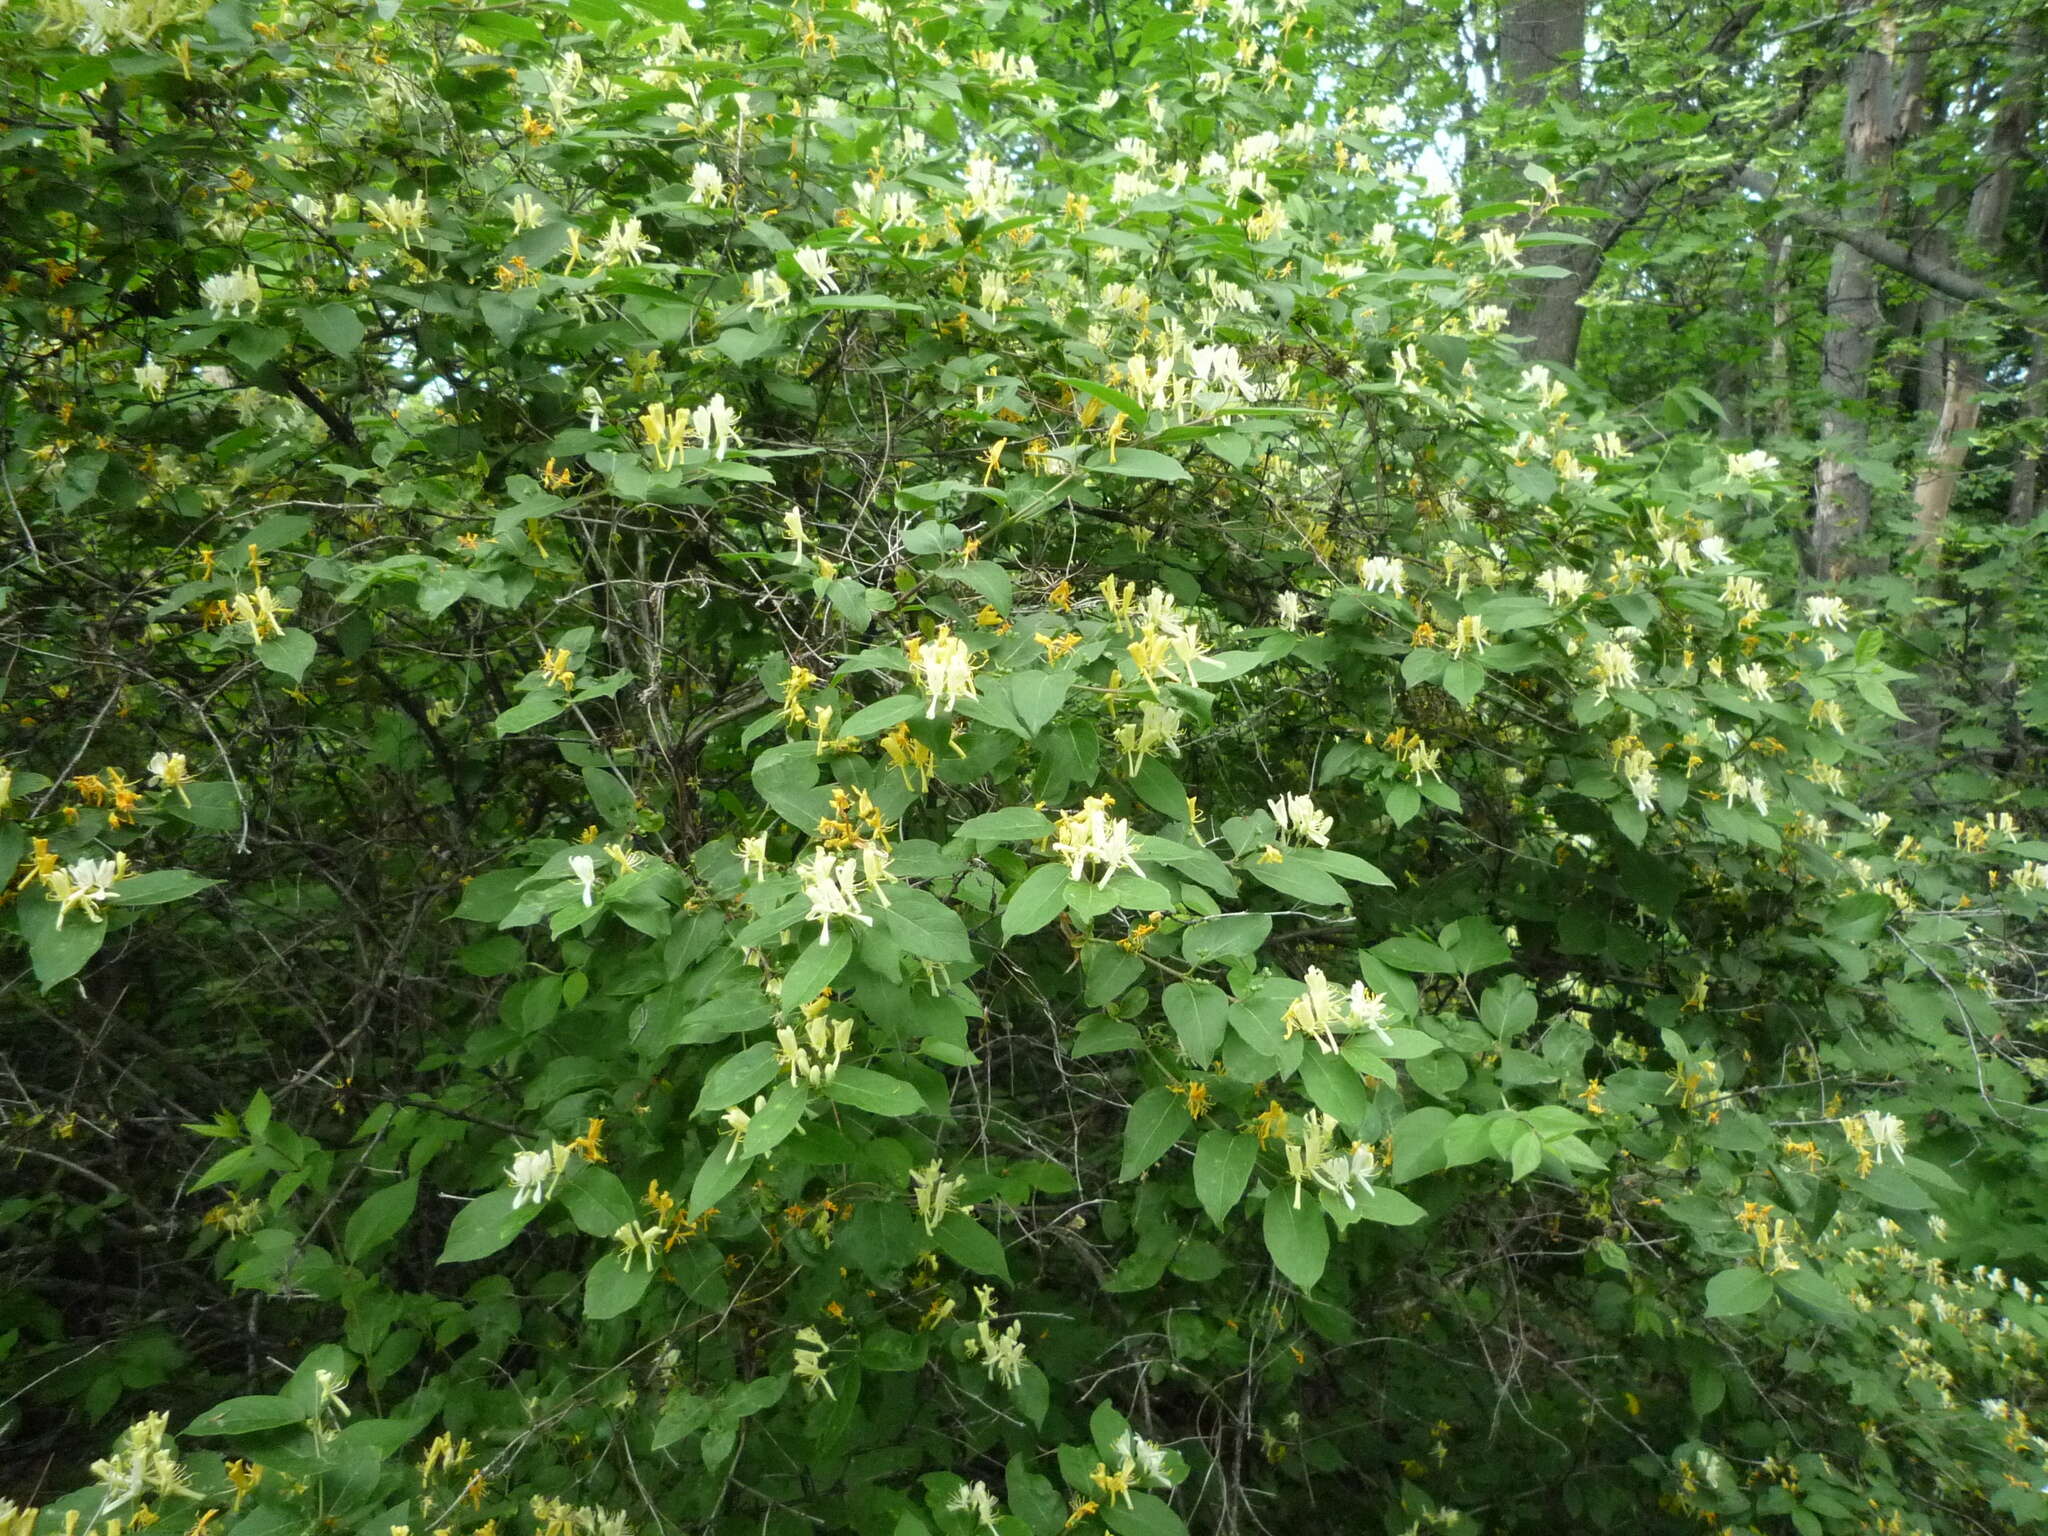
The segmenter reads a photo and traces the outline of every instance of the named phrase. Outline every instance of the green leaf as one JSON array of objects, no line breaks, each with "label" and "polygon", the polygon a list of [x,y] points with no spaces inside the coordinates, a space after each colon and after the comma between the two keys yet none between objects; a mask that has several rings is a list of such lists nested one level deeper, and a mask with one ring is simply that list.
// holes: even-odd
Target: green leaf
[{"label": "green leaf", "polygon": [[1221,990],[1208,983],[1176,983],[1166,988],[1162,1000],[1165,1012],[1177,1035],[1185,1061],[1197,1070],[1206,1070],[1222,1044],[1228,1024],[1228,1000]]},{"label": "green leaf", "polygon": [[1191,1123],[1183,1099],[1162,1085],[1147,1090],[1132,1106],[1126,1121],[1119,1179],[1129,1182],[1148,1169],[1176,1143]]},{"label": "green leaf", "polygon": [[1159,1496],[1134,1490],[1127,1494],[1128,1504],[1111,1500],[1102,1513],[1103,1520],[1116,1536],[1187,1536],[1187,1529],[1178,1515]]},{"label": "green leaf", "polygon": [[695,1105],[694,1114],[723,1110],[746,1102],[774,1079],[778,1070],[773,1042],[761,1041],[722,1061],[707,1074]]},{"label": "green leaf", "polygon": [[1775,1294],[1770,1278],[1754,1267],[1745,1265],[1720,1272],[1709,1279],[1706,1288],[1706,1316],[1710,1318],[1737,1316],[1753,1312],[1764,1306]]},{"label": "green leaf", "polygon": [[265,667],[288,677],[296,684],[300,682],[316,654],[316,644],[312,635],[300,629],[286,628],[282,633],[255,646],[255,656]]},{"label": "green leaf", "polygon": [[1182,936],[1183,957],[1192,965],[1206,964],[1221,959],[1254,959],[1271,935],[1272,918],[1266,913],[1231,914],[1191,923]]},{"label": "green leaf", "polygon": [[405,1227],[415,1211],[419,1187],[418,1177],[411,1177],[372,1192],[351,1215],[344,1232],[343,1253],[348,1262],[356,1263]]},{"label": "green leaf", "polygon": [[107,932],[105,922],[94,923],[74,909],[62,927],[58,927],[59,903],[37,895],[32,888],[16,897],[17,930],[27,946],[32,969],[44,992],[76,975],[102,946]]},{"label": "green leaf", "polygon": [[1248,1135],[1213,1128],[1203,1134],[1197,1145],[1194,1161],[1193,1181],[1196,1194],[1212,1223],[1221,1228],[1242,1197],[1256,1162],[1257,1149],[1255,1139]]},{"label": "green leaf", "polygon": [[584,1166],[572,1170],[558,1187],[557,1195],[579,1230],[591,1236],[610,1237],[620,1226],[637,1219],[638,1211],[634,1200],[620,1179],[607,1168]]},{"label": "green leaf", "polygon": [[1370,1192],[1356,1197],[1358,1215],[1360,1219],[1392,1226],[1408,1226],[1420,1220],[1427,1214],[1423,1207],[1399,1192],[1383,1186],[1375,1186]]},{"label": "green leaf", "polygon": [[1070,877],[1066,866],[1054,863],[1037,866],[1011,894],[1002,911],[1001,930],[1006,939],[1036,932],[1057,917],[1065,908]]},{"label": "green leaf", "polygon": [[600,1258],[586,1276],[584,1290],[584,1317],[595,1322],[619,1316],[635,1305],[645,1293],[652,1279],[651,1269],[644,1258],[629,1266],[625,1255],[615,1250]]},{"label": "green leaf", "polygon": [[926,707],[924,699],[911,695],[896,695],[866,706],[858,710],[836,728],[835,735],[864,737],[892,729],[897,725],[922,715]]},{"label": "green leaf", "polygon": [[1283,1275],[1305,1292],[1312,1290],[1326,1268],[1330,1239],[1320,1202],[1304,1194],[1298,1208],[1294,1204],[1297,1185],[1287,1180],[1268,1191],[1264,1208],[1263,1233],[1268,1252]]},{"label": "green leaf", "polygon": [[115,887],[121,908],[149,906],[178,900],[222,883],[218,880],[202,877],[182,869],[164,869],[141,874],[119,882]]},{"label": "green leaf", "polygon": [[1091,456],[1084,466],[1088,471],[1127,477],[1171,482],[1192,480],[1192,476],[1178,460],[1153,450],[1124,448],[1119,450],[1113,459],[1107,451],[1099,451]]},{"label": "green leaf", "polygon": [[304,307],[300,313],[309,333],[329,351],[340,357],[351,356],[359,349],[366,333],[360,318],[350,306],[338,303]]},{"label": "green leaf", "polygon": [[188,1424],[182,1434],[198,1436],[234,1436],[258,1433],[304,1423],[307,1416],[302,1404],[282,1396],[262,1395],[233,1398],[202,1413]]},{"label": "green leaf", "polygon": [[898,1117],[918,1114],[926,1108],[923,1097],[911,1084],[878,1071],[857,1067],[842,1067],[824,1090],[826,1097],[871,1113]]},{"label": "green leaf", "polygon": [[540,1213],[541,1207],[531,1202],[515,1210],[513,1206],[516,1190],[506,1187],[492,1190],[466,1203],[452,1221],[438,1264],[474,1261],[492,1256],[508,1245]]},{"label": "green leaf", "polygon": [[997,1237],[964,1212],[952,1211],[944,1218],[934,1234],[939,1250],[965,1268],[998,1277],[1008,1283],[1010,1274],[1003,1246]]},{"label": "green leaf", "polygon": [[1014,806],[978,815],[961,824],[956,830],[956,835],[990,841],[1034,841],[1050,836],[1054,829],[1051,821],[1042,814],[1028,807]]},{"label": "green leaf", "polygon": [[1459,968],[1449,954],[1436,944],[1422,938],[1405,936],[1387,939],[1373,946],[1370,954],[1395,970],[1426,974],[1456,974]]},{"label": "green leaf", "polygon": [[964,923],[958,914],[929,892],[899,884],[889,889],[890,905],[876,910],[877,903],[868,903],[869,910],[876,913],[882,926],[910,955],[942,965],[972,965],[973,954]]},{"label": "green leaf", "polygon": [[1298,856],[1301,850],[1289,850],[1281,863],[1267,863],[1255,856],[1242,866],[1256,880],[1283,895],[1316,905],[1343,906],[1348,904],[1349,898],[1341,885],[1329,875]]},{"label": "green leaf", "polygon": [[791,1004],[807,1004],[833,982],[852,957],[854,949],[853,924],[844,924],[831,936],[831,943],[812,943],[801,951],[784,976],[783,995]]}]

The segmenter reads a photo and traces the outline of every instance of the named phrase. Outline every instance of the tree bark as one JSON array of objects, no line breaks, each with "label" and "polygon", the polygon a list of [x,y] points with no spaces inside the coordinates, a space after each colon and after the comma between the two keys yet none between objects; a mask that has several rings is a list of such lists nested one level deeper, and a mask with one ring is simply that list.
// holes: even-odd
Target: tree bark
[{"label": "tree bark", "polygon": [[[1816,467],[1815,504],[1807,555],[1812,573],[1831,582],[1846,573],[1868,531],[1872,491],[1852,465],[1867,443],[1867,428],[1862,412],[1882,319],[1873,257],[1853,243],[1840,239],[1833,252],[1826,292],[1826,329],[1822,344],[1821,387],[1827,399],[1822,415],[1822,451]],[[1872,230],[1881,226],[1885,201],[1876,180],[1889,161],[1896,121],[1892,103],[1892,60],[1885,52],[1868,47],[1852,55],[1844,69],[1844,176],[1850,192],[1844,219]]]},{"label": "tree bark", "polygon": [[[2021,525],[2031,522],[2036,515],[2039,503],[2039,486],[2042,455],[2034,443],[2024,440],[2017,450],[2007,508],[2008,524]],[[2033,336],[2023,395],[2028,420],[2039,421],[2048,405],[2048,334],[2038,332]]]},{"label": "tree bark", "polygon": [[1771,329],[1767,358],[1768,386],[1771,393],[1771,421],[1774,432],[1783,437],[1791,432],[1790,363],[1789,341],[1792,319],[1789,297],[1794,236],[1788,229],[1773,241],[1765,287],[1771,310]]},{"label": "tree bark", "polygon": [[[1579,61],[1585,47],[1586,0],[1505,0],[1500,17],[1497,52],[1501,83],[1509,99],[1519,111],[1538,111],[1552,96],[1576,103],[1583,95]],[[1532,361],[1572,366],[1585,316],[1578,302],[1589,287],[1600,263],[1601,251],[1592,245],[1563,244],[1541,247],[1543,263],[1562,267],[1571,275],[1561,279],[1531,279],[1522,284],[1511,314],[1510,332],[1526,338],[1525,355]],[[1541,232],[1547,228],[1541,220],[1532,220],[1517,233]]]},{"label": "tree bark", "polygon": [[[1940,414],[1927,454],[1928,461],[1914,485],[1916,533],[1912,547],[1934,561],[1947,525],[1978,416],[1986,380],[1985,348],[1958,340],[1947,347],[1946,385]],[[2011,204],[2018,164],[2034,109],[2035,33],[2026,27],[2015,41],[2012,64],[1989,135],[1987,172],[1974,188],[1965,228],[1967,259],[1982,264],[1996,251]]]}]

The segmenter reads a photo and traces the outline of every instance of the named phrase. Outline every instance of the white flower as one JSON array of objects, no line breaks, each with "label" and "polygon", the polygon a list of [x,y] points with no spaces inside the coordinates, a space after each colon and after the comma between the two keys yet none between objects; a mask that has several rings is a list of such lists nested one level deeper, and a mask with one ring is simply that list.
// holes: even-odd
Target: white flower
[{"label": "white flower", "polygon": [[1481,243],[1490,264],[1496,268],[1519,269],[1522,265],[1515,236],[1502,230],[1490,228],[1481,232]]},{"label": "white flower", "polygon": [[170,379],[169,371],[159,363],[149,361],[135,367],[132,371],[135,386],[151,399],[161,400],[165,396]]},{"label": "white flower", "polygon": [[1159,1446],[1131,1431],[1127,1431],[1114,1442],[1112,1449],[1121,1461],[1130,1462],[1143,1485],[1154,1487],[1171,1487],[1171,1479],[1166,1470],[1166,1452]]},{"label": "white flower", "polygon": [[820,292],[837,294],[841,290],[832,267],[830,251],[815,247],[803,247],[795,252],[794,259],[800,270],[816,285]]},{"label": "white flower", "polygon": [[690,429],[701,445],[711,451],[714,460],[723,460],[728,450],[740,446],[737,428],[740,417],[738,412],[727,404],[722,394],[715,394],[709,402],[692,410],[690,414]]},{"label": "white flower", "polygon": [[688,200],[691,204],[703,206],[715,205],[722,200],[726,189],[725,181],[717,166],[710,162],[700,160],[693,165],[690,175],[690,191]]},{"label": "white flower", "polygon": [[941,625],[929,642],[915,636],[906,641],[905,649],[913,679],[928,698],[927,719],[935,718],[939,710],[954,711],[961,698],[979,698],[975,688],[973,658],[965,643],[952,633],[949,625]]},{"label": "white flower", "polygon": [[1010,168],[998,165],[989,155],[970,157],[962,180],[967,196],[963,211],[970,217],[1002,218],[1021,195],[1021,182]]},{"label": "white flower", "polygon": [[184,786],[192,782],[193,777],[185,754],[158,751],[150,758],[147,767],[150,782],[161,788],[177,792],[183,804],[191,805]]},{"label": "white flower", "polygon": [[582,904],[586,907],[593,906],[597,877],[595,859],[589,855],[573,855],[567,860],[571,874],[580,882]]},{"label": "white flower", "polygon": [[402,245],[409,248],[413,237],[423,232],[427,223],[428,209],[426,196],[422,191],[409,199],[400,198],[394,193],[382,200],[365,198],[363,207],[372,219],[396,237]]},{"label": "white flower", "polygon": [[1754,698],[1760,701],[1769,701],[1771,684],[1767,669],[1756,663],[1746,663],[1737,668],[1737,679]]},{"label": "white flower", "polygon": [[1772,455],[1760,449],[1746,452],[1726,455],[1726,473],[1729,478],[1749,482],[1779,469],[1779,461]]},{"label": "white flower", "polygon": [[62,928],[65,916],[74,910],[80,911],[93,923],[103,923],[102,905],[121,898],[114,885],[128,873],[124,854],[112,859],[80,859],[45,874],[42,880],[47,898],[60,904],[55,926]]},{"label": "white flower", "polygon": [[1554,606],[1566,606],[1583,598],[1589,587],[1590,579],[1588,574],[1570,567],[1559,565],[1547,569],[1537,576],[1535,584],[1548,603]]},{"label": "white flower", "polygon": [[985,1482],[977,1481],[963,1485],[948,1503],[947,1509],[972,1516],[977,1525],[992,1531],[996,1531],[1000,1507]]},{"label": "white flower", "polygon": [[1828,627],[1846,631],[1849,626],[1850,613],[1846,601],[1838,596],[1815,594],[1804,600],[1808,622],[1817,628]]},{"label": "white flower", "polygon": [[1099,885],[1106,886],[1120,868],[1142,877],[1144,872],[1136,860],[1129,819],[1111,819],[1106,812],[1114,802],[1108,795],[1086,798],[1082,811],[1063,813],[1056,825],[1052,850],[1067,863],[1070,880],[1084,880],[1091,862],[1102,868]]},{"label": "white flower", "polygon": [[791,291],[786,281],[770,269],[758,269],[750,275],[746,288],[749,310],[774,313],[788,306],[791,296]]},{"label": "white flower", "polygon": [[657,1222],[641,1226],[630,1220],[615,1229],[613,1237],[621,1248],[621,1269],[630,1270],[636,1258],[643,1260],[645,1267],[651,1271],[654,1264],[654,1243],[663,1236],[664,1230]]},{"label": "white flower", "polygon": [[1732,558],[1725,540],[1720,536],[1711,534],[1700,538],[1698,546],[1700,556],[1711,564],[1725,564],[1732,563]]},{"label": "white flower", "polygon": [[1594,648],[1592,671],[1600,696],[1604,698],[1615,688],[1635,688],[1639,681],[1638,665],[1634,655],[1627,645],[1609,640],[1598,642]]},{"label": "white flower", "polygon": [[206,278],[201,286],[201,298],[209,305],[215,320],[241,316],[245,307],[253,314],[261,308],[262,290],[252,264]]},{"label": "white flower", "polygon": [[1482,337],[1495,335],[1507,326],[1510,314],[1504,307],[1496,305],[1482,305],[1474,308],[1468,313],[1467,322],[1474,333]]},{"label": "white flower", "polygon": [[617,265],[638,266],[644,256],[659,254],[659,247],[645,236],[641,221],[637,216],[621,220],[615,217],[610,228],[598,243],[592,257],[593,266],[603,268]]},{"label": "white flower", "polygon": [[1313,1177],[1317,1183],[1343,1199],[1348,1209],[1356,1209],[1356,1196],[1372,1194],[1372,1179],[1379,1169],[1377,1157],[1372,1147],[1368,1144],[1354,1142],[1349,1152],[1331,1155],[1315,1167]]},{"label": "white flower", "polygon": [[765,833],[747,837],[741,841],[739,848],[744,874],[758,880],[766,878],[768,865],[767,837]]},{"label": "white flower", "polygon": [[1638,810],[1646,814],[1655,808],[1658,782],[1655,772],[1655,757],[1645,749],[1637,747],[1625,755],[1621,764],[1623,778],[1634,795]]},{"label": "white flower", "polygon": [[945,1177],[942,1162],[935,1160],[928,1165],[911,1171],[911,1177],[917,1213],[928,1235],[934,1233],[949,1212],[956,1208],[956,1197],[967,1181],[963,1176]]},{"label": "white flower", "polygon": [[1020,1384],[1022,1367],[1027,1363],[1025,1351],[1021,1340],[1022,1322],[1014,1322],[999,1335],[986,1316],[979,1321],[977,1335],[963,1347],[970,1357],[979,1357],[991,1381],[1014,1390]]},{"label": "white flower", "polygon": [[807,1396],[814,1396],[821,1391],[829,1399],[837,1399],[823,1362],[829,1348],[816,1327],[804,1327],[797,1332],[798,1347],[792,1350],[792,1373],[805,1389]]},{"label": "white flower", "polygon": [[1369,591],[1385,592],[1396,596],[1405,595],[1405,568],[1401,558],[1386,556],[1361,557],[1357,563],[1357,573],[1360,583]]},{"label": "white flower", "polygon": [[539,228],[546,218],[546,208],[528,193],[522,192],[507,202],[506,206],[512,218],[514,232],[517,233]]},{"label": "white flower", "polygon": [[1302,843],[1312,843],[1320,847],[1328,847],[1328,836],[1334,825],[1333,818],[1317,809],[1310,796],[1303,794],[1285,794],[1269,801],[1269,809],[1283,838],[1292,838]]},{"label": "white flower", "polygon": [[1769,597],[1765,588],[1756,578],[1745,575],[1727,577],[1720,601],[1731,609],[1740,609],[1752,614],[1761,612],[1769,606]]},{"label": "white flower", "polygon": [[873,926],[874,919],[863,912],[859,899],[857,863],[852,859],[838,859],[821,847],[815,852],[811,865],[799,871],[804,895],[811,904],[805,920],[821,923],[820,943],[830,945],[830,921],[835,917],[852,920],[865,926]]},{"label": "white flower", "polygon": [[551,1195],[565,1168],[569,1154],[569,1147],[557,1142],[545,1149],[534,1149],[518,1153],[505,1172],[515,1191],[513,1210],[528,1204],[539,1206]]},{"label": "white flower", "polygon": [[1904,1124],[1898,1116],[1886,1112],[1870,1110],[1860,1114],[1864,1127],[1879,1161],[1888,1152],[1898,1162],[1903,1164],[1905,1153]]}]

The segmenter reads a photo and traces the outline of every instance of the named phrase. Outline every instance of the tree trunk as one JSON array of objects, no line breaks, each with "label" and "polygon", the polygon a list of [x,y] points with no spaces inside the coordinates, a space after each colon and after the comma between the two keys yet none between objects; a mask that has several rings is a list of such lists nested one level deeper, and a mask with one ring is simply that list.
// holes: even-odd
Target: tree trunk
[{"label": "tree trunk", "polygon": [[1789,296],[1794,235],[1787,229],[1772,244],[1765,288],[1771,311],[1771,331],[1768,350],[1768,384],[1771,394],[1771,419],[1774,432],[1783,437],[1791,432],[1790,357],[1789,340],[1792,318]]},{"label": "tree trunk", "polygon": [[[1586,0],[1505,0],[1500,19],[1497,50],[1501,84],[1517,110],[1536,111],[1553,95],[1576,103],[1582,96],[1579,58],[1585,48]],[[1528,339],[1524,351],[1528,359],[1570,367],[1575,358],[1585,314],[1578,304],[1596,274],[1602,253],[1596,246],[1567,244],[1541,247],[1543,263],[1563,267],[1571,275],[1561,279],[1533,279],[1521,284],[1511,317],[1510,332]],[[1540,232],[1547,226],[1534,219],[1518,233]]]},{"label": "tree trunk", "polygon": [[[1857,554],[1870,524],[1871,490],[1852,465],[1868,441],[1862,412],[1882,322],[1873,257],[1843,241],[1833,251],[1826,293],[1826,329],[1822,344],[1821,387],[1828,400],[1822,414],[1822,452],[1816,468],[1816,498],[1807,558],[1814,574],[1825,580],[1839,580]],[[1845,66],[1844,179],[1851,190],[1843,221],[1881,228],[1885,200],[1876,180],[1889,159],[1896,121],[1892,106],[1890,56],[1875,49],[1862,49]]]},{"label": "tree trunk", "polygon": [[[2022,441],[2017,451],[2007,509],[2007,522],[2014,525],[2030,523],[2038,512],[2039,484],[2042,454],[2034,443]],[[2023,396],[2028,420],[2039,421],[2048,405],[2048,336],[2038,332],[2033,337]]]},{"label": "tree trunk", "polygon": [[[1979,415],[1987,365],[1984,347],[1957,340],[1948,346],[1945,391],[1940,415],[1927,453],[1928,463],[1917,478],[1914,489],[1916,531],[1913,548],[1936,560]],[[2001,238],[2012,199],[2018,159],[2025,146],[2026,129],[2033,111],[2036,36],[2031,28],[2023,28],[2014,43],[2012,66],[1989,134],[1988,171],[1975,187],[1965,227],[1966,261],[1987,266]]]}]

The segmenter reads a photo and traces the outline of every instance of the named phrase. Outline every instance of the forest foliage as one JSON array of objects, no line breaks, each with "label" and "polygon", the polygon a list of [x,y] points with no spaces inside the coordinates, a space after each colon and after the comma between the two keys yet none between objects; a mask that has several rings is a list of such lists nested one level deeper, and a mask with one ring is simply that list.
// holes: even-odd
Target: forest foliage
[{"label": "forest foliage", "polygon": [[[1824,1534],[2011,1531],[2047,1519],[2041,995],[2044,902],[2037,276],[2032,22],[2021,12],[1622,7],[1356,8],[1332,0],[454,4],[53,0],[0,13],[2,564],[0,856],[8,1188],[0,1197],[0,1533],[767,1533],[923,1536],[1657,1528]],[[1528,46],[1578,26],[1563,75]]]}]

